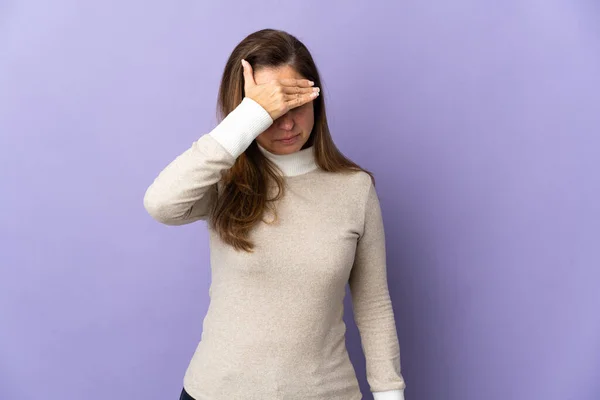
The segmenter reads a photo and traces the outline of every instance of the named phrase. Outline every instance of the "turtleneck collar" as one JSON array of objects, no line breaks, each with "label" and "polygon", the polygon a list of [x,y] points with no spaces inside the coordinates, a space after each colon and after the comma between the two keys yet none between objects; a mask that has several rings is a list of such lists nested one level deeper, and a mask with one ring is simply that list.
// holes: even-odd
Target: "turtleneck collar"
[{"label": "turtleneck collar", "polygon": [[269,159],[274,162],[283,173],[284,176],[295,176],[305,174],[318,168],[314,154],[313,146],[301,150],[290,154],[282,155],[278,155],[270,152],[264,148],[257,142],[257,144],[261,152]]}]

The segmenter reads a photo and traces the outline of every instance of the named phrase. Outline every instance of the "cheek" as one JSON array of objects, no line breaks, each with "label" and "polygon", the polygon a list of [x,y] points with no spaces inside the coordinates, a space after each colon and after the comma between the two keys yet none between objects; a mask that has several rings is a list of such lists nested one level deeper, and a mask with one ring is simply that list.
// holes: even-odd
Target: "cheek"
[{"label": "cheek", "polygon": [[273,136],[274,134],[278,129],[275,123],[267,129],[258,136],[264,138],[269,138]]},{"label": "cheek", "polygon": [[308,108],[304,110],[302,110],[296,115],[296,119],[297,123],[301,125],[304,128],[310,131],[312,128],[313,123],[314,125],[314,114],[312,108]]}]

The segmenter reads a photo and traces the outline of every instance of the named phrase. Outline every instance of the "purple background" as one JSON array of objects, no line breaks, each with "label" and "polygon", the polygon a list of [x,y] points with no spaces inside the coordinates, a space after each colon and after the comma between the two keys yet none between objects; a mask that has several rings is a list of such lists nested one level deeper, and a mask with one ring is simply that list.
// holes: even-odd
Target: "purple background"
[{"label": "purple background", "polygon": [[[216,124],[215,105],[220,73],[231,50],[246,35],[265,26],[287,30],[306,42],[321,70],[333,137],[346,154],[376,174],[387,232],[390,290],[396,312],[408,400],[599,400],[600,396],[600,3],[595,0],[535,1],[531,0],[358,2],[206,1],[3,1],[0,5],[0,394],[2,400],[134,399],[165,400],[177,398],[186,366],[200,337],[202,320],[208,305],[209,271],[207,233],[203,223],[173,229],[153,222],[142,207],[143,192],[163,166]],[[367,399],[363,357],[347,296],[348,347]]]}]

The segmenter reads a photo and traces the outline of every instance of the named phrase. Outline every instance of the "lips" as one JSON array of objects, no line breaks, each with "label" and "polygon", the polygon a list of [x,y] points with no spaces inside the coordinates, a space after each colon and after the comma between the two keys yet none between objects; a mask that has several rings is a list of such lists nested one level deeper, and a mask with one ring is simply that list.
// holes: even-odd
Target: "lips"
[{"label": "lips", "polygon": [[296,137],[300,135],[300,133],[292,136],[291,136],[283,138],[277,139],[281,141],[289,140]]}]

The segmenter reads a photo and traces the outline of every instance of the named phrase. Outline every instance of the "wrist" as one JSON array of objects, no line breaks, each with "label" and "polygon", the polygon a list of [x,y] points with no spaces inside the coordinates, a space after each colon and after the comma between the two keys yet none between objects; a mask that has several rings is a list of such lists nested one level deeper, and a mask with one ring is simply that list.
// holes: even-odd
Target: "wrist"
[{"label": "wrist", "polygon": [[209,134],[231,154],[235,158],[239,157],[248,147],[254,139],[271,126],[274,122],[270,115],[262,106],[252,99],[245,97],[240,104],[223,119]]},{"label": "wrist", "polygon": [[395,390],[383,391],[377,392],[373,392],[373,394],[374,400],[405,400],[404,394],[404,390],[402,389],[399,389]]}]

